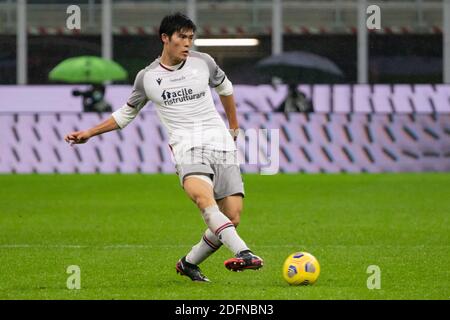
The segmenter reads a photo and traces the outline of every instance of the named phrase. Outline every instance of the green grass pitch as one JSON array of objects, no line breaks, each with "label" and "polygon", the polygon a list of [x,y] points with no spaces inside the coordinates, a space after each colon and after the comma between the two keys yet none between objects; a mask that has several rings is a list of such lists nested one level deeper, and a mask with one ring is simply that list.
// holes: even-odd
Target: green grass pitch
[{"label": "green grass pitch", "polygon": [[[244,175],[246,194],[239,233],[255,252],[265,259],[265,267],[259,271],[231,272],[224,268],[223,261],[232,256],[225,247],[200,266],[213,283],[195,283],[175,273],[175,264],[200,238],[205,226],[198,211],[181,190],[176,175],[0,175],[0,299],[276,299],[450,299],[450,174],[383,174],[287,175]],[[316,256],[321,264],[321,274],[317,283],[308,287],[289,287],[282,278],[281,267],[285,258],[295,251],[307,251]],[[66,268],[71,265],[79,265],[81,272],[81,290],[68,290]],[[375,264],[381,268],[381,289],[368,290],[367,285],[367,267]]]}]

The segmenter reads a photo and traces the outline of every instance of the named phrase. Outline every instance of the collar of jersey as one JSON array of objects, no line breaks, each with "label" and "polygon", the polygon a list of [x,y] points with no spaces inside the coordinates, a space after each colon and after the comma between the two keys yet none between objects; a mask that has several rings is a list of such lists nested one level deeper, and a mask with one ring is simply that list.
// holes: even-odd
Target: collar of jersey
[{"label": "collar of jersey", "polygon": [[166,66],[160,62],[159,63],[160,66],[166,70],[170,71],[174,71],[179,70],[185,65],[187,59],[185,60],[181,63],[175,66],[179,66],[175,69],[171,69],[167,66]]}]

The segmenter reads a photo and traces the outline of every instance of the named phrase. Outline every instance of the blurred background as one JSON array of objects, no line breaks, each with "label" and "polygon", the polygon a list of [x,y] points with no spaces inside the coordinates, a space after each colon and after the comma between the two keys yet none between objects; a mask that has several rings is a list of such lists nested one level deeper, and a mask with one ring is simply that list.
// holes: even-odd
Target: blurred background
[{"label": "blurred background", "polygon": [[[235,85],[235,95],[242,128],[280,128],[281,172],[450,171],[450,87],[450,2],[445,0],[403,0],[381,1],[347,0],[248,0],[244,1],[186,0],[157,1],[151,0],[85,0],[81,1],[49,0],[0,0],[0,129],[4,133],[1,143],[0,172],[175,172],[166,145],[167,139],[150,104],[131,128],[96,140],[80,149],[68,149],[61,140],[67,131],[92,125],[108,115],[107,111],[121,107],[126,100],[137,72],[151,62],[160,54],[162,46],[158,38],[159,23],[166,14],[180,11],[191,17],[197,24],[196,49],[211,54]],[[48,75],[61,61],[78,56],[95,56],[113,60],[126,71],[126,75],[99,88],[87,87],[88,81],[57,81]],[[71,4],[81,8],[81,29],[69,31],[65,21],[72,15],[66,11]],[[366,9],[373,4],[380,8],[380,28],[368,29],[366,23],[371,15]],[[103,103],[103,112],[87,113],[97,95]],[[249,39],[250,43],[226,45],[219,40]],[[243,166],[244,171],[258,171],[259,166]],[[244,145],[241,149],[243,159],[249,155]],[[215,45],[207,42],[211,39],[219,39]],[[125,143],[127,139],[146,143]],[[220,112],[219,100],[214,92],[214,97]]]}]

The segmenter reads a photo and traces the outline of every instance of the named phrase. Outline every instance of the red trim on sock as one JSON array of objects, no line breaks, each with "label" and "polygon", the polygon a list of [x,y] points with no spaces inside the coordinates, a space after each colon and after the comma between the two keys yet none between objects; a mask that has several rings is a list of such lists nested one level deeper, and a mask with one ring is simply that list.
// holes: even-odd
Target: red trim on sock
[{"label": "red trim on sock", "polygon": [[229,227],[234,227],[234,224],[230,222],[229,222],[225,224],[216,229],[216,231],[214,233],[217,235],[225,229]]},{"label": "red trim on sock", "polygon": [[204,234],[203,239],[213,250],[216,250],[220,247],[218,246],[217,246],[213,243],[212,243]]}]

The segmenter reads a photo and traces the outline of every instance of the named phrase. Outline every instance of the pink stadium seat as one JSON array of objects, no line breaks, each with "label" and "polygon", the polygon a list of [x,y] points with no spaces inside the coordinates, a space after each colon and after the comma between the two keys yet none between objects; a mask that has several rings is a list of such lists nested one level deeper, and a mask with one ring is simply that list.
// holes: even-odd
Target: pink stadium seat
[{"label": "pink stadium seat", "polygon": [[11,151],[12,146],[16,145],[14,135],[12,128],[13,127],[14,119],[13,115],[0,115],[0,137],[1,135],[0,144],[0,172],[5,173],[11,171],[14,163],[16,162],[12,150]]},{"label": "pink stadium seat", "polygon": [[312,89],[312,97],[314,109],[315,112],[322,113],[327,113],[331,112],[331,107],[330,103],[331,99],[331,89],[329,85],[315,85]]},{"label": "pink stadium seat", "polygon": [[363,114],[351,114],[350,120],[347,124],[348,129],[354,141],[360,143],[367,144],[371,143],[370,138],[373,139],[373,135],[369,129],[369,123],[367,120],[367,116]]},{"label": "pink stadium seat", "polygon": [[441,113],[450,113],[450,85],[446,84],[442,84],[440,85],[436,85],[436,93],[432,98],[434,102],[436,110],[436,112]]},{"label": "pink stadium seat", "polygon": [[297,90],[298,90],[304,94],[308,99],[312,99],[312,89],[313,85],[306,84],[302,84],[298,86],[297,85]]},{"label": "pink stadium seat", "polygon": [[326,155],[330,153],[330,148],[326,145],[322,145],[314,143],[315,144],[310,144],[305,147],[308,151],[312,158],[314,163],[318,166],[320,172],[325,172],[336,173],[341,171],[338,163],[334,161],[334,158],[329,159]]},{"label": "pink stadium seat", "polygon": [[285,85],[261,85],[257,86],[257,94],[264,96],[264,98],[271,107],[271,110],[275,109],[280,106],[281,103],[285,100],[287,93],[287,89]]},{"label": "pink stadium seat", "polygon": [[414,87],[415,89],[413,94],[412,95],[413,102],[416,108],[416,111],[420,113],[432,113],[433,109],[430,100],[434,93],[432,88],[431,85],[415,85]]},{"label": "pink stadium seat", "polygon": [[395,112],[400,113],[410,113],[414,112],[413,108],[410,101],[412,98],[412,89],[410,85],[396,85],[394,88],[394,92],[392,98],[394,104]]},{"label": "pink stadium seat", "polygon": [[334,100],[333,111],[339,113],[347,113],[351,111],[350,104],[351,106],[351,102],[350,86],[346,85],[336,85],[334,86],[333,87],[333,98]]},{"label": "pink stadium seat", "polygon": [[371,97],[374,107],[376,113],[392,113],[393,111],[390,101],[391,95],[391,89],[389,85],[383,85],[379,84],[381,85],[375,85],[374,88],[374,92],[372,96]]},{"label": "pink stadium seat", "polygon": [[370,145],[366,144],[352,143],[354,144],[346,145],[346,147],[353,156],[358,167],[360,172],[380,172],[379,166],[375,163],[371,161],[372,154],[370,151]]},{"label": "pink stadium seat", "polygon": [[371,89],[369,85],[358,85],[353,87],[354,89],[353,101],[354,107],[354,112],[369,113],[373,112],[372,111],[370,104]]}]

